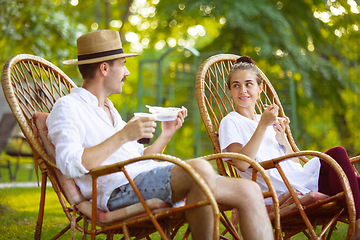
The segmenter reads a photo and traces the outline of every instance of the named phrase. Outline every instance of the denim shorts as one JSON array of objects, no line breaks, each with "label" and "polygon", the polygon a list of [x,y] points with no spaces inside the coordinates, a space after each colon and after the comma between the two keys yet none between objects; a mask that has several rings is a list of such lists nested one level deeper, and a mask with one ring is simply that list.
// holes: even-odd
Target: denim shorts
[{"label": "denim shorts", "polygon": [[[146,200],[154,198],[158,198],[165,202],[172,204],[172,193],[170,184],[170,180],[171,172],[175,164],[169,164],[168,166],[160,167],[155,168],[149,171],[144,172],[135,177],[134,181],[140,192],[144,198]],[[111,194],[107,204],[108,209],[111,211],[125,207],[136,203],[140,201],[136,195],[136,194],[129,183],[116,188]]]}]

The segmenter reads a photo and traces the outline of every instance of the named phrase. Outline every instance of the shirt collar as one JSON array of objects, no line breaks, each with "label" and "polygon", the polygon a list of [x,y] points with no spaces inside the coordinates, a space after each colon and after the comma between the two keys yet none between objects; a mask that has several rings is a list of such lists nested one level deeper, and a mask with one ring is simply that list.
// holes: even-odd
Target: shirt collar
[{"label": "shirt collar", "polygon": [[[98,107],[98,100],[96,96],[95,96],[87,90],[84,88],[81,87],[77,88],[73,88],[71,89],[71,93],[77,94],[81,99],[87,103],[92,106]],[[108,108],[112,108],[114,107],[112,102],[108,99],[106,99],[106,104],[110,107]]]}]

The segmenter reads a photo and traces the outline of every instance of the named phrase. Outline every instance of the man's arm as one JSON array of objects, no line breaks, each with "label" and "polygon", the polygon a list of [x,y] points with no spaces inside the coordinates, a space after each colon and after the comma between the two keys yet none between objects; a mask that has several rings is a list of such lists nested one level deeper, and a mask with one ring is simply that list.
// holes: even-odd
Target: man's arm
[{"label": "man's arm", "polygon": [[92,147],[85,148],[82,156],[82,164],[88,171],[96,167],[97,167],[109,157],[124,144],[130,141],[133,141],[142,138],[149,138],[153,137],[153,132],[155,132],[156,123],[154,122],[156,118],[150,117],[146,117],[137,119],[133,118],[125,125],[123,129],[119,131],[112,136],[101,143]]},{"label": "man's arm", "polygon": [[187,109],[183,107],[182,108],[183,110],[179,112],[177,119],[173,121],[162,122],[162,132],[158,138],[152,145],[148,147],[144,150],[144,154],[152,154],[163,153],[164,149],[171,139],[173,135],[182,125],[184,121],[184,120],[187,116]]}]

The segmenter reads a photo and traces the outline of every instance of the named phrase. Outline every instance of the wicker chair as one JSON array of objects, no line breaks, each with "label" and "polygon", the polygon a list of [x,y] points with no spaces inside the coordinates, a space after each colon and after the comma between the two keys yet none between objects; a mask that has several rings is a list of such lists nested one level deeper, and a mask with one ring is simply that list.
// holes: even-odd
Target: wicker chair
[{"label": "wicker chair", "polygon": [[[349,183],[346,176],[338,164],[330,156],[314,151],[300,151],[297,147],[292,137],[289,126],[286,130],[287,137],[295,153],[287,155],[283,157],[259,163],[264,169],[277,168],[288,188],[287,198],[279,199],[280,205],[280,210],[281,230],[284,233],[277,237],[288,239],[302,231],[309,239],[324,239],[327,231],[327,238],[329,239],[338,221],[344,222],[349,224],[347,235],[347,239],[350,239],[354,232],[355,222],[355,211],[354,202]],[[226,176],[239,177],[238,173],[230,161],[223,161],[219,142],[218,137],[218,130],[221,119],[230,112],[235,110],[226,85],[227,77],[229,71],[239,56],[230,54],[220,54],[207,58],[198,69],[195,86],[198,105],[201,116],[212,143],[214,152],[217,157],[216,162],[220,174]],[[312,192],[304,197],[299,199],[283,173],[279,163],[284,160],[295,157],[299,157],[302,161],[307,162],[307,156],[315,156],[324,159],[336,170],[345,191],[331,197],[316,192]],[[264,89],[256,106],[256,113],[262,113],[266,104],[267,105],[274,103],[279,106],[279,117],[284,116],[284,112],[279,99],[275,91],[267,77],[260,70],[264,83]],[[275,215],[272,211],[279,206],[268,206],[270,218],[275,226]],[[341,199],[345,199],[348,206],[348,211],[342,208],[338,203]],[[316,226],[322,225],[320,233],[316,233]],[[352,162],[359,161],[358,157],[351,159]]]},{"label": "wicker chair", "polygon": [[[70,229],[74,239],[75,228],[81,232],[84,240],[88,234],[93,239],[100,234],[106,234],[107,239],[112,239],[115,234],[122,234],[125,239],[136,238],[148,238],[149,234],[159,232],[163,239],[173,238],[186,221],[184,211],[210,204],[214,215],[214,239],[218,239],[219,211],[215,200],[208,186],[198,173],[185,162],[177,158],[161,154],[147,155],[116,164],[99,167],[90,171],[93,182],[93,193],[92,202],[84,198],[72,179],[68,179],[56,168],[54,147],[47,138],[47,131],[45,120],[53,105],[59,97],[69,93],[71,88],[77,87],[62,71],[51,63],[37,56],[22,54],[9,59],[3,67],[1,78],[2,85],[5,95],[10,107],[34,153],[34,160],[38,165],[42,173],[41,190],[41,195],[38,219],[35,234],[35,239],[41,239],[42,226],[44,210],[47,177],[50,180],[65,213],[70,223],[52,239],[56,239]],[[188,172],[203,191],[206,196],[206,200],[174,208],[158,199],[152,199],[145,201],[124,168],[128,164],[147,159],[152,159],[171,162],[178,165]],[[103,212],[96,208],[97,184],[97,177],[112,173],[122,171],[128,179],[140,199],[139,203],[111,212]],[[188,237],[189,229],[183,238]],[[83,226],[80,226],[79,220],[83,221]],[[91,223],[91,229],[87,226]]]}]

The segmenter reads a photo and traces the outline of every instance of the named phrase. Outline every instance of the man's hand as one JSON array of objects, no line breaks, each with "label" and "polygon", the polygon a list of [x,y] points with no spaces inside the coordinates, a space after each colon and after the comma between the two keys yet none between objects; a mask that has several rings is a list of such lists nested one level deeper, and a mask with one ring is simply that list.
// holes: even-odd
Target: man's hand
[{"label": "man's hand", "polygon": [[156,126],[156,118],[154,117],[143,117],[137,118],[139,117],[132,117],[134,118],[130,119],[123,129],[118,132],[122,134],[126,137],[128,141],[132,141],[137,140],[141,138],[152,138],[155,131]]},{"label": "man's hand", "polygon": [[172,121],[166,121],[162,122],[162,134],[169,137],[172,137],[175,132],[181,127],[184,122],[184,119],[187,117],[188,113],[186,108],[184,107],[183,106],[181,111],[179,111],[179,112],[176,120]]}]

